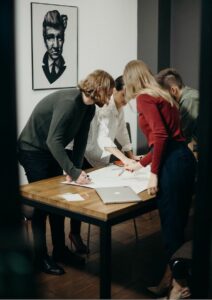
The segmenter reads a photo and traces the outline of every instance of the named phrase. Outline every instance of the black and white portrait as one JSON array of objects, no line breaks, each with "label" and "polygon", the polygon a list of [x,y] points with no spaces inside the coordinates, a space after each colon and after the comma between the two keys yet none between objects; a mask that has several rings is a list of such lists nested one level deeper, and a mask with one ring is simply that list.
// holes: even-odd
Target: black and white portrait
[{"label": "black and white portrait", "polygon": [[77,17],[77,7],[73,7],[60,5],[56,5],[37,3],[31,3],[32,29],[32,58],[33,64],[32,73],[33,89],[43,89],[60,88],[75,87],[77,84],[77,67],[78,63],[77,58],[77,24],[78,26]]}]

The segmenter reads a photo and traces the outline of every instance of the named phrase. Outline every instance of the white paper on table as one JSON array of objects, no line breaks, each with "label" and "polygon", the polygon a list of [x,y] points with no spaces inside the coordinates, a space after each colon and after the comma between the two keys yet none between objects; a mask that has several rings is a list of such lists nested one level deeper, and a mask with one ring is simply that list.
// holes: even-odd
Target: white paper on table
[{"label": "white paper on table", "polygon": [[[125,171],[120,177],[119,175],[122,169],[123,168],[113,165],[109,165],[109,166],[90,172],[89,175],[92,181],[90,184],[81,185],[79,186],[82,186],[92,188],[106,187],[123,186],[129,186],[137,193],[138,193],[148,188],[147,187],[147,186],[150,174],[150,166],[144,167],[143,167],[138,171],[133,172]],[[74,182],[65,182],[67,181],[61,183],[76,185],[80,185],[79,184],[78,184]]]},{"label": "white paper on table", "polygon": [[65,194],[61,194],[58,196],[68,201],[81,201],[85,200],[80,194],[64,193]]}]

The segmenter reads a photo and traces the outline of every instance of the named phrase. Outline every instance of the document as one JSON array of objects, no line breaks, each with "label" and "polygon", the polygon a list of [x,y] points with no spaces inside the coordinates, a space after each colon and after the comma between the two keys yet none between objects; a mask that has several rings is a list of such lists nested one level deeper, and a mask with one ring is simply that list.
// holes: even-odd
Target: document
[{"label": "document", "polygon": [[65,194],[61,194],[58,196],[68,201],[83,201],[84,199],[80,194],[64,193]]},{"label": "document", "polygon": [[[101,187],[129,186],[137,193],[139,193],[147,189],[147,186],[150,174],[150,166],[144,167],[137,171],[133,172],[125,171],[120,175],[122,168],[119,167],[114,165],[110,165],[108,166],[89,173],[89,177],[90,177],[92,182],[89,184],[84,185],[79,185],[82,186],[95,189]],[[63,183],[67,184],[78,185],[77,183],[73,182],[68,182],[64,181]]]}]

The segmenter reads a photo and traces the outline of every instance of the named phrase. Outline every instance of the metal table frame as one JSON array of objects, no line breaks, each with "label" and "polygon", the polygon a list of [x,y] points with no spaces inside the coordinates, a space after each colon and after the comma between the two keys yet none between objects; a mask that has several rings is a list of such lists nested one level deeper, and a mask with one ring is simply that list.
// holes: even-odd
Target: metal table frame
[{"label": "metal table frame", "polygon": [[135,206],[135,209],[129,212],[125,213],[122,212],[120,215],[112,217],[110,220],[105,221],[99,219],[95,217],[83,215],[79,213],[73,212],[69,210],[59,208],[52,205],[41,203],[34,200],[25,198],[21,196],[22,202],[24,204],[32,206],[36,208],[42,209],[50,213],[60,214],[65,217],[74,218],[84,222],[96,225],[100,227],[100,298],[105,299],[111,299],[111,276],[112,272],[111,267],[111,232],[112,226],[144,214],[149,212],[157,208],[156,201],[155,199],[151,199],[147,201],[140,203],[139,207]]}]

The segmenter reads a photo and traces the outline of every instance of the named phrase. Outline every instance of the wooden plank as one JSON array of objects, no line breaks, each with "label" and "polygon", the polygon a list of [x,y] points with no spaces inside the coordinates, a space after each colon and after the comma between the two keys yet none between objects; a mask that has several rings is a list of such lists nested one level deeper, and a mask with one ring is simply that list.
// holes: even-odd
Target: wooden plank
[{"label": "wooden plank", "polygon": [[[60,183],[65,180],[65,176],[60,176],[47,179],[20,186],[20,194],[25,198],[52,206],[64,209],[81,214],[87,216],[94,217],[101,220],[109,220],[115,216],[120,215],[123,213],[126,213],[135,209],[143,203],[112,204],[108,205],[103,204],[100,198],[94,189],[72,185],[67,185]],[[85,200],[85,201],[68,202],[60,196],[65,193],[76,193],[81,195]],[[148,195],[146,191],[139,193],[144,202],[145,201],[154,198]]]}]

